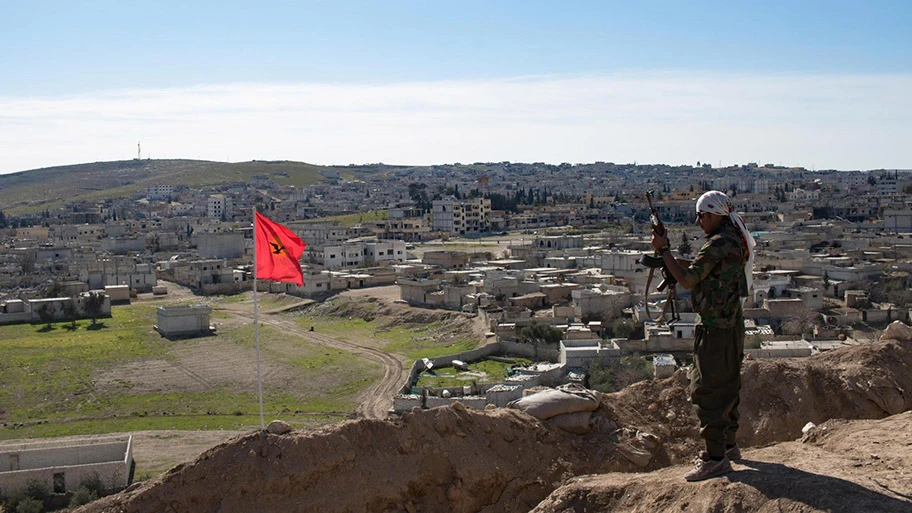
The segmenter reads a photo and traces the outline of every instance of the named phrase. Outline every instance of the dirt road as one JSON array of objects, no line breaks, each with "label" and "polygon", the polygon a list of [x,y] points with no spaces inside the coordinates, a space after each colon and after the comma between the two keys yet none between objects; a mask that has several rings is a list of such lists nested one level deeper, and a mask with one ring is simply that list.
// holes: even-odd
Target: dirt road
[{"label": "dirt road", "polygon": [[[355,410],[356,416],[372,419],[385,419],[392,404],[392,398],[404,381],[405,373],[401,361],[392,354],[364,345],[336,339],[326,335],[304,329],[300,327],[292,321],[268,313],[259,316],[258,323],[278,328],[283,332],[301,337],[307,340],[354,353],[380,363],[384,370],[382,379],[375,384],[368,390],[360,403]],[[253,321],[253,312],[243,309],[243,305],[229,305],[222,310]]]}]

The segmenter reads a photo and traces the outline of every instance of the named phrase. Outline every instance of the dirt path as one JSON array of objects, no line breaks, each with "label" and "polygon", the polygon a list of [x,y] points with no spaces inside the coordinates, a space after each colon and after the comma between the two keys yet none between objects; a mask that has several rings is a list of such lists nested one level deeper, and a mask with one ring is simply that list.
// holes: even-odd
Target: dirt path
[{"label": "dirt path", "polygon": [[[383,369],[383,377],[363,394],[361,401],[355,409],[355,415],[362,418],[375,419],[386,419],[392,406],[392,399],[407,377],[406,372],[399,357],[368,345],[337,339],[322,333],[308,330],[297,325],[294,321],[283,318],[277,314],[314,303],[312,299],[305,299],[280,307],[267,310],[260,308],[258,312],[258,322],[278,329],[285,333],[292,334],[311,342],[317,343],[363,356],[380,364]],[[391,303],[399,298],[398,286],[390,286],[346,291],[343,295],[357,298],[373,297],[385,302]],[[246,301],[241,303],[236,303],[214,306],[221,312],[229,313],[237,319],[248,321],[254,321],[253,306],[251,302]]]},{"label": "dirt path", "polygon": [[[367,391],[361,403],[355,408],[356,416],[372,419],[384,419],[388,416],[387,412],[392,407],[392,397],[398,390],[406,376],[401,361],[394,355],[368,346],[341,340],[322,334],[302,328],[292,321],[283,319],[274,315],[267,314],[258,316],[258,323],[277,328],[285,333],[294,334],[307,340],[360,355],[380,363],[384,370],[383,378]],[[253,313],[244,309],[242,305],[230,305],[222,310],[228,311],[237,316],[253,320]]]}]

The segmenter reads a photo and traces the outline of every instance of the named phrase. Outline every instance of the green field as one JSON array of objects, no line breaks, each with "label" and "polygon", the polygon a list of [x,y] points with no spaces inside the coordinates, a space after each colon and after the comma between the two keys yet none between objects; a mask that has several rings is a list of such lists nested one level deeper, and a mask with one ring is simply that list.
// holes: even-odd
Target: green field
[{"label": "green field", "polygon": [[307,223],[326,222],[330,221],[335,222],[344,227],[352,227],[363,222],[369,222],[387,220],[389,214],[388,210],[371,210],[366,212],[322,217],[309,220],[302,222]]},{"label": "green field", "polygon": [[418,327],[402,326],[378,326],[361,318],[319,317],[304,316],[297,319],[297,323],[304,328],[313,326],[315,330],[324,333],[331,333],[334,338],[349,341],[373,341],[374,346],[385,351],[402,356],[404,362],[409,365],[415,360],[427,357],[435,357],[454,354],[473,349],[477,341],[471,338],[459,338],[443,341],[437,340],[436,334],[441,326],[435,322]]},{"label": "green field", "polygon": [[[232,378],[243,366],[249,374],[255,366],[255,335],[252,323],[233,320],[231,314],[217,306],[248,303],[250,294],[206,298],[214,308],[211,319],[219,326],[217,335],[174,341],[163,338],[152,328],[156,317],[155,305],[114,306],[111,317],[100,319],[94,329],[88,320],[78,321],[74,329],[69,322],[53,323],[50,330],[42,323],[0,326],[0,434],[0,440],[143,430],[254,430],[259,424],[257,388]],[[360,395],[381,377],[380,364],[357,355],[285,334],[260,323],[261,360],[278,368],[282,377],[263,382],[265,415],[284,419],[296,427],[308,427],[344,420],[355,409]],[[348,316],[317,316],[289,313],[303,329],[310,328],[338,339],[375,347],[400,356],[405,367],[420,358],[454,354],[475,347],[475,339],[453,335],[441,336],[445,328],[438,322],[421,325],[381,325],[380,321]],[[166,368],[208,359],[214,350],[220,356],[229,352],[242,360],[223,364],[214,376],[201,376],[207,386],[185,387],[169,382],[152,386],[145,381],[154,379],[155,365]],[[257,300],[262,310],[288,305],[294,298],[264,294]]]},{"label": "green field", "polygon": [[[192,349],[194,344],[215,343],[251,355],[250,365],[255,365],[253,328],[250,324],[226,330],[213,337],[173,341],[163,338],[151,328],[156,319],[154,306],[114,307],[111,318],[100,319],[98,329],[90,329],[90,321],[77,321],[75,329],[68,323],[54,323],[49,331],[44,323],[0,326],[0,350],[4,356],[0,367],[0,439],[43,437],[139,430],[178,429],[245,429],[258,427],[259,421],[256,387],[244,389],[229,381],[217,382],[209,389],[189,391],[165,387],[159,391],[136,391],[129,376],[100,390],[96,382],[100,375],[120,367],[156,361],[175,361],[175,351]],[[378,364],[352,354],[292,337],[260,325],[261,353],[293,378],[287,383],[264,382],[264,410],[299,427],[338,421],[350,414],[356,404],[357,396],[373,384],[381,372]],[[224,314],[215,310],[213,319]]]}]

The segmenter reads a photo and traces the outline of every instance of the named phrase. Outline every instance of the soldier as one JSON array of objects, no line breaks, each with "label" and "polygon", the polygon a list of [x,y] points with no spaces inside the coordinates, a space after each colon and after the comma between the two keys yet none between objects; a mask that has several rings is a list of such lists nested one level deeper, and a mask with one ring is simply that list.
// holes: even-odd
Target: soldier
[{"label": "soldier", "polygon": [[690,389],[691,399],[700,422],[700,435],[706,447],[695,460],[695,468],[684,476],[687,481],[698,481],[722,475],[732,470],[730,460],[741,459],[736,437],[739,419],[738,411],[744,340],[742,298],[748,295],[752,279],[754,241],[734,207],[729,197],[718,191],[710,191],[703,194],[696,203],[696,221],[708,238],[692,262],[678,261],[670,254],[667,232],[660,235],[653,231],[652,244],[677,282],[686,289],[692,289],[694,311],[698,314],[694,336],[693,365],[690,374]]}]

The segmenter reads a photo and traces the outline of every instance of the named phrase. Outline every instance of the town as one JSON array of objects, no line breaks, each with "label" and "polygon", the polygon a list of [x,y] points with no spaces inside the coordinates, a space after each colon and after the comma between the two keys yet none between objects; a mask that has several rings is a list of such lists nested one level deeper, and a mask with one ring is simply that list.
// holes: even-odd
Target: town
[{"label": "town", "polygon": [[[655,191],[657,209],[672,232],[676,252],[687,258],[700,246],[700,231],[693,223],[693,198],[708,189],[728,191],[758,242],[753,289],[745,307],[749,353],[756,357],[803,356],[856,341],[855,330],[881,328],[894,319],[909,321],[912,214],[912,173],[896,170],[866,171],[817,171],[753,164],[717,169],[708,164],[680,166],[599,163],[578,165],[483,163],[412,167],[376,165],[360,179],[342,179],[345,168],[320,170],[323,182],[305,187],[281,186],[277,180],[288,175],[280,162],[270,162],[270,173],[256,175],[247,183],[229,183],[203,188],[174,184],[146,185],[142,194],[99,202],[72,202],[52,211],[3,216],[0,323],[66,318],[68,299],[74,297],[84,313],[92,291],[107,291],[98,313],[136,293],[163,292],[160,279],[188,287],[200,295],[234,293],[252,289],[251,211],[255,208],[292,229],[307,245],[303,259],[304,285],[260,282],[261,290],[320,299],[342,290],[398,284],[401,299],[411,305],[478,313],[498,342],[522,342],[524,329],[535,323],[561,330],[560,344],[552,344],[550,359],[581,370],[589,361],[633,353],[686,355],[694,326],[686,295],[679,301],[680,320],[669,325],[647,313],[663,311],[664,294],[646,290],[648,271],[638,261],[649,250],[649,214],[644,192]],[[137,173],[158,162],[133,159],[122,164]],[[360,216],[351,224],[321,219],[348,213]],[[165,317],[158,324],[181,331],[182,323]],[[209,327],[208,321],[192,320],[190,330]],[[365,213],[378,211],[384,214],[365,221]]]}]

